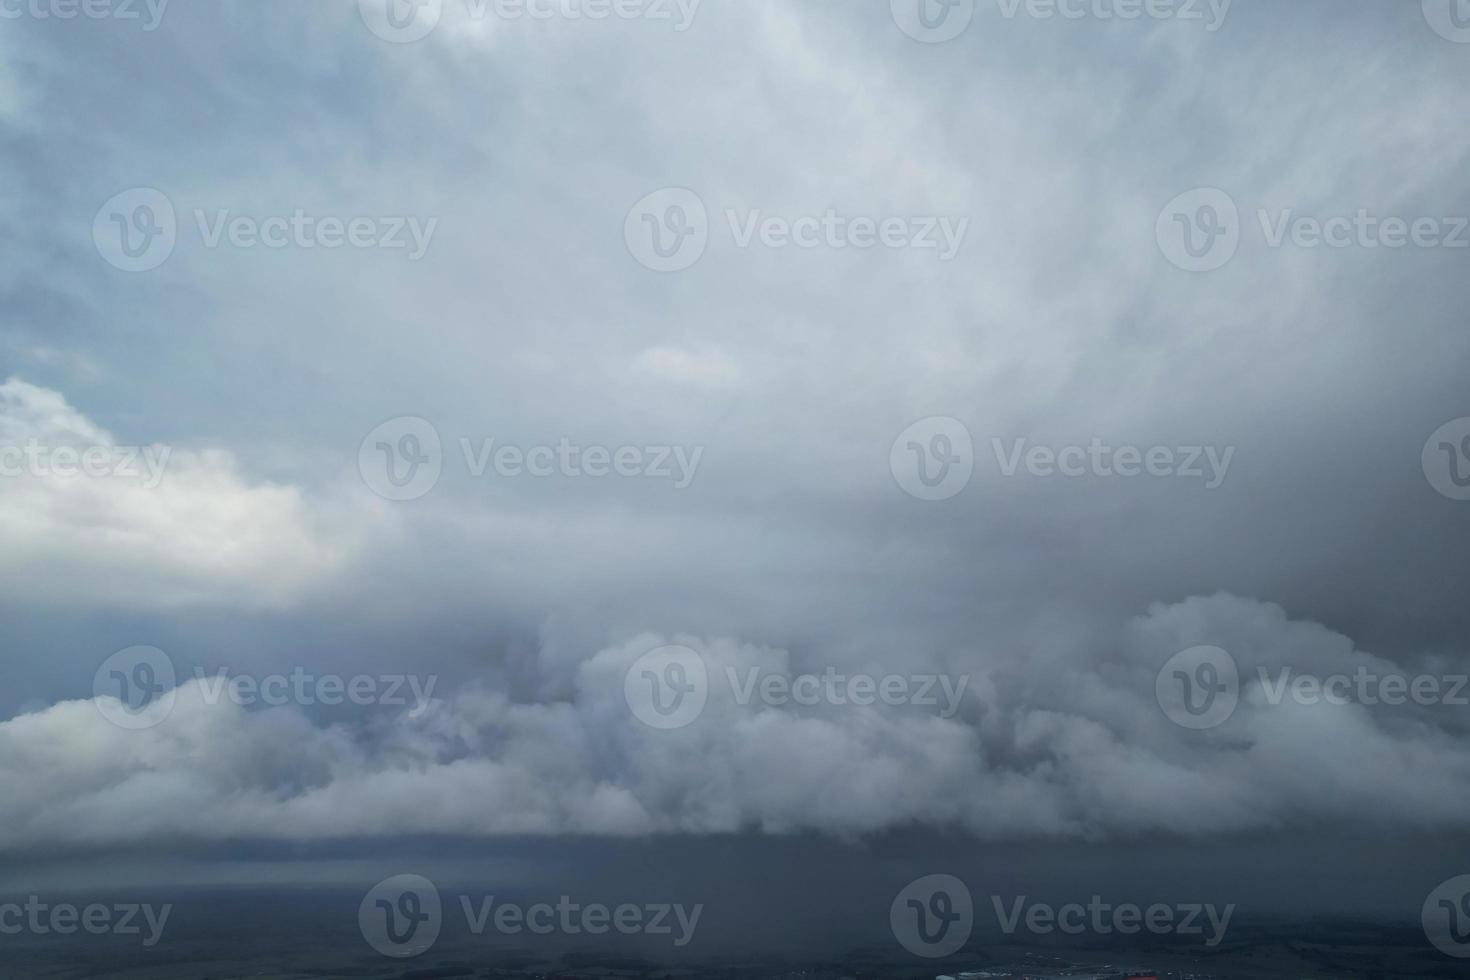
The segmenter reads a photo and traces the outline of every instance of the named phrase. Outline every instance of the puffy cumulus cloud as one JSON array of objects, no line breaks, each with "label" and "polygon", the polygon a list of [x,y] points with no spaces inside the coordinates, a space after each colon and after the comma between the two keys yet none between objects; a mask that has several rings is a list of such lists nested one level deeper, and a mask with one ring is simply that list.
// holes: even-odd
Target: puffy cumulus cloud
[{"label": "puffy cumulus cloud", "polygon": [[[1270,702],[1257,679],[1259,668],[1323,675],[1357,670],[1408,674],[1411,670],[1358,651],[1348,639],[1268,604],[1221,595],[1154,607],[1104,645],[1092,664],[977,665],[966,699],[954,713],[916,705],[793,704],[733,695],[750,678],[823,672],[786,651],[721,639],[674,638],[699,653],[710,678],[706,708],[685,727],[663,730],[641,722],[628,705],[624,679],[664,638],[648,634],[598,652],[580,665],[569,697],[553,703],[516,703],[497,691],[474,687],[391,714],[322,728],[296,708],[245,710],[196,677],[180,687],[167,721],[139,732],[115,729],[92,702],[69,701],[0,725],[0,847],[14,849],[44,843],[128,844],[171,838],[318,840],[410,834],[471,835],[577,834],[610,836],[813,831],[849,838],[913,825],[966,830],[982,837],[1112,839],[1162,832],[1183,835],[1344,827],[1438,830],[1462,828],[1470,799],[1470,743],[1434,708]],[[1155,702],[1154,676],[1180,647],[1206,641],[1233,651],[1244,679],[1235,715],[1213,732],[1173,726]]]},{"label": "puffy cumulus cloud", "polygon": [[126,445],[73,407],[61,393],[13,378],[0,385],[0,584],[12,598],[47,602],[110,603],[169,608],[203,602],[226,601],[249,607],[281,606],[345,563],[355,546],[345,509],[331,510],[311,500],[296,486],[246,480],[231,453],[217,449],[189,450],[161,444]]}]

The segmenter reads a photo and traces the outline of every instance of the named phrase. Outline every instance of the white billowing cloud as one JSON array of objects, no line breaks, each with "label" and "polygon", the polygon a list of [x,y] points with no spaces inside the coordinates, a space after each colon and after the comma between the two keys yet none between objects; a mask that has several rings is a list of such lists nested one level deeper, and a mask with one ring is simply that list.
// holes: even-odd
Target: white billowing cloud
[{"label": "white billowing cloud", "polygon": [[[960,710],[946,718],[934,708],[824,703],[802,707],[733,698],[726,676],[822,674],[784,651],[721,639],[675,638],[698,651],[710,673],[709,703],[687,727],[661,731],[636,719],[625,698],[624,677],[641,655],[664,641],[650,634],[600,651],[578,667],[574,693],[557,704],[514,703],[498,692],[472,688],[349,724],[317,727],[297,707],[245,710],[195,678],[180,686],[172,714],[155,728],[123,732],[88,701],[67,702],[0,724],[0,783],[12,788],[0,801],[0,849],[52,843],[139,843],[163,838],[319,840],[402,834],[577,834],[625,836],[667,832],[804,831],[856,836],[912,825],[967,829],[985,838],[1119,838],[1162,832],[1182,835],[1366,825],[1407,830],[1459,828],[1470,803],[1470,747],[1431,710],[1268,701],[1256,679],[1258,667],[1314,674],[1408,671],[1353,649],[1346,639],[1314,623],[1291,621],[1275,606],[1225,595],[1156,607],[1132,623],[1105,661],[1055,670],[1043,662],[1023,675],[991,666],[977,670]],[[1154,701],[1154,675],[1173,652],[1202,638],[1231,650],[1240,664],[1244,693],[1235,716],[1215,731],[1189,731],[1170,724]]]},{"label": "white billowing cloud", "polygon": [[61,393],[12,378],[0,387],[0,586],[11,596],[48,601],[123,603],[160,608],[223,600],[251,607],[281,605],[344,564],[352,549],[350,534],[330,527],[323,511],[296,486],[248,482],[229,452],[217,449],[189,450],[159,444],[126,446],[69,404]]},{"label": "white billowing cloud", "polygon": [[[0,848],[52,841],[339,837],[412,832],[637,834],[757,829],[857,835],[907,825],[969,828],[986,837],[1225,833],[1340,823],[1459,829],[1467,811],[1466,740],[1448,711],[1266,703],[1254,670],[1285,664],[1316,673],[1376,663],[1349,639],[1263,603],[1215,597],[1156,608],[1118,637],[1111,626],[1153,599],[1221,589],[1276,598],[1405,661],[1426,634],[1463,646],[1466,550],[1446,547],[1464,516],[1425,484],[1417,455],[1426,435],[1464,407],[1464,280],[1452,251],[1267,248],[1256,213],[1463,215],[1465,52],[1428,32],[1418,10],[1307,1],[1242,10],[1216,35],[1178,24],[985,21],[941,48],[905,39],[883,5],[711,4],[685,35],[658,25],[472,20],[454,3],[434,36],[415,46],[379,43],[350,2],[307,10],[255,4],[170,18],[141,57],[114,35],[17,23],[22,73],[0,80],[0,114],[22,136],[3,201],[23,268],[5,277],[17,358],[82,380],[102,372],[138,378],[121,410],[146,427],[186,404],[195,446],[249,393],[303,476],[390,416],[430,417],[444,435],[447,474],[433,496],[396,510],[414,530],[342,576],[356,536],[333,527],[341,506],[288,485],[254,482],[224,453],[174,451],[162,482],[22,476],[0,480],[0,566],[8,689],[30,707],[50,659],[21,655],[102,600],[153,614],[150,631],[182,605],[277,606],[323,583],[352,610],[327,603],[252,623],[280,651],[311,646],[361,610],[423,672],[453,665],[542,620],[560,626],[514,696],[464,688],[426,710],[324,729],[301,712],[208,705],[190,683],[166,726],[138,733],[114,730],[84,701],[34,710],[0,727]],[[649,638],[587,654],[645,626],[789,644],[794,653],[722,639],[698,644],[711,664],[821,671],[826,663],[972,674],[961,712],[710,705],[698,723],[673,733],[644,728],[623,704],[622,673]],[[463,478],[459,439],[685,443],[710,449],[697,486]],[[991,441],[1084,445],[1095,436],[1114,444],[1238,446],[1229,484],[1207,495],[1173,482],[1002,478]],[[412,265],[373,251],[202,249],[190,212],[441,217],[431,253]],[[795,219],[833,209],[845,216],[970,219],[962,251],[947,264],[924,250],[737,247],[727,215]],[[156,276],[120,277],[97,258],[85,226],[101,201],[146,179],[173,196],[185,240]],[[975,436],[977,475],[962,497],[935,508],[904,496],[888,471],[888,446],[907,425],[930,414],[959,417]],[[1205,642],[1232,650],[1249,685],[1233,719],[1212,732],[1180,730],[1153,703],[1154,673],[1176,651]],[[708,205],[712,242],[698,266],[666,278],[637,266],[621,236],[629,205],[660,186],[690,186]],[[1163,203],[1197,185],[1225,188],[1239,205],[1246,238],[1231,264],[1206,276],[1175,269],[1153,237]],[[110,444],[113,438],[54,393],[13,382],[0,399],[0,443]],[[224,101],[234,109],[206,140],[176,124]],[[145,641],[100,627],[93,650]],[[217,624],[190,637],[222,646]]]}]

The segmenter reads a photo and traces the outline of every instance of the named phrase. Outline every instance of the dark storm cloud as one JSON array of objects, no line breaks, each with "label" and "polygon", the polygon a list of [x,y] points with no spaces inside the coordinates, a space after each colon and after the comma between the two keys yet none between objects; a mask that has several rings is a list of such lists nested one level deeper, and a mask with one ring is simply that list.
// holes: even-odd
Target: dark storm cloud
[{"label": "dark storm cloud", "polygon": [[[1201,834],[1349,823],[1452,830],[1463,822],[1466,748],[1454,713],[1259,705],[1250,693],[1229,725],[1200,737],[1170,724],[1154,701],[1154,673],[1176,651],[1206,643],[1228,648],[1243,668],[1465,670],[1466,505],[1434,493],[1419,466],[1423,442],[1444,420],[1467,415],[1464,251],[1268,247],[1257,214],[1470,215],[1463,113],[1470,49],[1437,37],[1414,4],[1237,2],[1218,32],[1179,23],[1009,20],[985,3],[968,33],[937,47],[905,38],[880,5],[707,2],[686,33],[644,23],[468,22],[456,7],[424,42],[394,46],[372,37],[352,4],[173,5],[155,33],[94,22],[6,22],[0,111],[13,181],[0,210],[8,234],[5,432],[173,447],[182,468],[154,494],[26,477],[0,495],[6,688],[4,845],[210,837],[802,830],[858,835],[919,823],[998,837]],[[923,712],[743,708],[675,734],[644,731],[626,711],[620,672],[652,636],[688,636],[719,663],[973,677],[963,712],[944,720]],[[182,667],[442,674],[441,701],[402,717],[206,706],[187,684],[169,724],[120,737],[87,702],[98,663],[139,642],[166,647]],[[820,215],[830,207],[847,215],[964,216],[970,229],[953,262],[920,251],[738,248],[725,214]],[[459,444],[491,438],[514,445],[699,446],[705,452],[693,484],[470,476]],[[439,223],[422,261],[387,252],[206,248],[193,214],[411,216]],[[1220,487],[1182,480],[1004,476],[992,442],[1083,447],[1096,437],[1114,445],[1234,448]],[[695,189],[711,212],[709,251],[688,271],[657,276],[627,254],[622,224],[635,200],[667,185]],[[179,248],[158,271],[127,275],[101,262],[89,233],[101,203],[137,185],[163,189],[180,214]],[[424,498],[398,505],[374,497],[357,472],[358,444],[379,422],[402,415],[429,418],[444,442],[444,477]],[[1239,254],[1218,272],[1189,274],[1161,255],[1153,226],[1168,200],[1201,185],[1226,189],[1241,211]],[[904,495],[889,470],[889,446],[913,421],[958,417],[975,437],[975,477],[959,497],[931,504]]]}]

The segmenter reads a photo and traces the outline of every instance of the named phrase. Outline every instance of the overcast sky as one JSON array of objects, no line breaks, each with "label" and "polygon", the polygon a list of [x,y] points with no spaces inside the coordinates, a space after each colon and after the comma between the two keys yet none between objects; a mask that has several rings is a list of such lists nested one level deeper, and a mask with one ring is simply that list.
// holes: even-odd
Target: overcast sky
[{"label": "overcast sky", "polygon": [[[423,835],[452,850],[517,835],[590,838],[809,834],[842,845],[899,832],[1075,847],[1344,834],[1375,840],[1462,834],[1470,808],[1470,724],[1448,690],[1470,667],[1470,491],[1468,299],[1470,39],[1433,0],[1243,0],[1157,17],[1035,16],[1000,0],[961,3],[934,29],[901,1],[753,0],[631,5],[632,17],[519,19],[460,0],[402,30],[357,0],[190,0],[129,19],[45,18],[17,3],[0,23],[0,446],[35,448],[0,483],[0,853],[302,843],[323,849]],[[405,704],[231,703],[195,672],[404,679]],[[936,704],[738,702],[728,679],[932,677]],[[671,644],[692,652],[709,677],[703,711],[679,727],[651,726],[636,705],[644,654]],[[1229,717],[1191,728],[1165,694],[1176,653],[1221,649],[1240,675]],[[158,723],[118,724],[108,657],[142,645],[164,652],[179,683]],[[1432,704],[1276,698],[1261,677],[1354,674],[1442,680]],[[65,475],[56,448],[95,449],[128,473]],[[1310,223],[1341,217],[1341,245],[1313,242]]]}]

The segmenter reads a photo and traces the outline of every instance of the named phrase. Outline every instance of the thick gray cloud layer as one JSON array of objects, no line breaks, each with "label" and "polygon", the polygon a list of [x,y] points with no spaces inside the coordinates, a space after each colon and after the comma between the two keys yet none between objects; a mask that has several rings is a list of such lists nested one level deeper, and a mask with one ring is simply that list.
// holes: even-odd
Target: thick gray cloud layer
[{"label": "thick gray cloud layer", "polygon": [[[1408,674],[1402,667],[1354,650],[1350,641],[1315,624],[1289,621],[1278,607],[1221,596],[1157,608],[1128,625],[1110,657],[986,669],[966,682],[955,712],[822,702],[803,707],[739,697],[741,677],[800,673],[789,652],[719,640],[679,639],[700,653],[711,674],[709,703],[693,723],[671,731],[649,727],[628,708],[623,679],[641,655],[665,642],[650,635],[598,652],[577,667],[569,700],[545,704],[512,703],[502,692],[478,688],[418,704],[380,724],[314,726],[293,708],[250,712],[210,694],[208,678],[185,683],[166,722],[122,737],[93,702],[68,702],[0,725],[0,775],[13,789],[0,806],[1,845],[138,843],[164,839],[314,839],[435,833],[462,835],[709,833],[818,831],[857,836],[921,824],[988,837],[1128,837],[1162,831],[1187,836],[1316,826],[1441,831],[1461,828],[1470,794],[1470,754],[1453,707],[1317,703],[1269,694],[1279,668],[1322,677],[1364,668],[1380,676]],[[1153,701],[1157,667],[1181,645],[1202,636],[1231,649],[1248,677],[1238,714],[1215,731],[1181,733]]]},{"label": "thick gray cloud layer", "polygon": [[[848,836],[920,823],[994,836],[1188,834],[1352,824],[1458,830],[1465,812],[1465,726],[1452,709],[1263,705],[1250,683],[1234,719],[1209,733],[1173,726],[1154,703],[1154,673],[1176,651],[1204,643],[1228,648],[1251,679],[1257,667],[1465,672],[1468,505],[1436,494],[1419,465],[1424,440],[1445,420],[1468,415],[1465,249],[1268,247],[1257,211],[1440,218],[1470,214],[1463,115],[1470,47],[1438,36],[1415,3],[1237,0],[1219,31],[1182,21],[1012,18],[983,1],[968,31],[942,46],[905,37],[882,4],[705,1],[688,31],[648,21],[473,21],[454,0],[432,36],[403,46],[374,38],[352,2],[172,4],[156,32],[115,21],[11,19],[0,24],[0,153],[4,159],[0,435],[173,448],[174,466],[158,489],[26,475],[0,484],[0,718],[0,843],[259,837],[814,829]],[[646,730],[627,712],[620,671],[654,637],[688,636],[716,662],[972,678],[962,711],[731,708],[674,733]],[[438,701],[414,714],[210,706],[187,684],[168,724],[121,734],[90,705],[93,671],[116,649],[161,646],[185,669],[437,674]],[[421,261],[393,251],[207,248],[193,214],[411,216],[439,222]],[[953,216],[970,222],[953,261],[920,250],[738,247],[725,213]],[[471,477],[459,445],[695,445],[705,450],[696,480]],[[991,443],[1234,447],[1225,481],[1004,476]],[[358,475],[358,445],[377,424],[400,415],[431,419],[445,445],[444,475],[430,495],[399,505],[373,495]],[[891,443],[910,423],[935,414],[962,419],[975,438],[975,477],[960,496],[936,504],[905,496],[888,470]],[[101,261],[90,235],[99,206],[138,185],[163,189],[180,213],[180,245],[159,270],[127,275]],[[1204,275],[1176,269],[1155,243],[1155,221],[1170,198],[1203,185],[1226,189],[1241,209],[1242,245],[1228,266]],[[707,254],[681,273],[649,272],[624,247],[624,218],[636,200],[670,185],[696,190],[712,217]]]}]

